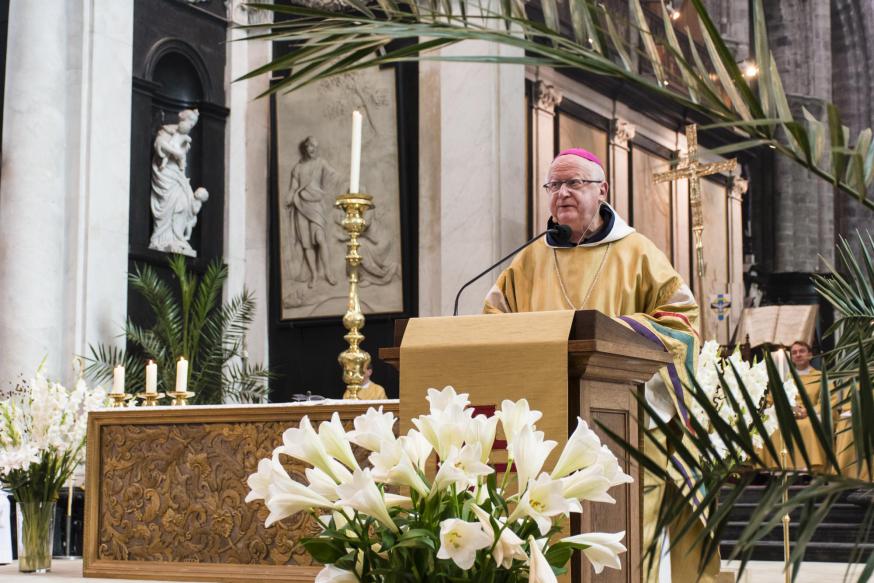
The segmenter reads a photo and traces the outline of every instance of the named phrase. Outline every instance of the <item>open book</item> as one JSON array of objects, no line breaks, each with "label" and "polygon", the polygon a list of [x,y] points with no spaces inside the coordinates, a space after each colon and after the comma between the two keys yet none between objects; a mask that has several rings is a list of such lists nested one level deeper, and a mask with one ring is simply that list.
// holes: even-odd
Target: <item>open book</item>
[{"label": "open book", "polygon": [[766,343],[788,347],[797,340],[812,343],[818,307],[817,305],[774,305],[755,308],[745,308],[742,313],[737,336],[738,343],[744,343],[749,335],[749,343],[752,348]]}]

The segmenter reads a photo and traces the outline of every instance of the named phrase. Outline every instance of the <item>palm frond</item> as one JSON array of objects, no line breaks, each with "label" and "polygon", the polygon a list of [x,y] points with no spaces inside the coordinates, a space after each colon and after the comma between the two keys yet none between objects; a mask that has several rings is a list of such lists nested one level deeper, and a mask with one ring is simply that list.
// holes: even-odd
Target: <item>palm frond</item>
[{"label": "palm frond", "polygon": [[246,289],[223,305],[219,302],[222,286],[227,278],[227,269],[219,260],[210,264],[202,277],[189,270],[184,257],[177,255],[168,259],[178,289],[172,290],[149,266],[137,267],[130,279],[133,288],[144,296],[152,312],[154,324],[148,327],[129,320],[125,327],[125,336],[133,352],[102,345],[92,347],[87,371],[93,378],[107,381],[111,378],[113,365],[124,362],[130,379],[143,379],[144,357],[153,359],[159,366],[159,390],[167,391],[175,386],[176,358],[184,355],[189,361],[188,387],[196,394],[192,402],[201,404],[231,402],[261,402],[266,400],[269,380],[272,376],[269,370],[259,364],[249,362],[245,350],[245,338],[255,314],[256,306],[254,295]]},{"label": "palm frond", "polygon": [[[415,0],[384,0],[375,2],[349,2],[337,11],[300,6],[265,3],[251,5],[278,14],[271,24],[244,26],[251,31],[250,39],[285,42],[294,48],[240,78],[245,79],[268,73],[286,73],[263,94],[290,91],[327,78],[394,63],[421,60],[461,61],[537,65],[574,69],[620,79],[734,128],[741,144],[767,144],[874,210],[874,199],[867,197],[867,189],[874,181],[874,142],[870,128],[861,131],[853,142],[833,104],[823,103],[824,120],[805,110],[801,119],[795,120],[768,43],[762,0],[754,0],[752,14],[754,49],[760,74],[755,92],[744,77],[732,53],[706,11],[702,0],[691,0],[697,17],[707,61],[687,31],[685,51],[671,22],[662,15],[661,30],[655,30],[638,0],[631,0],[627,36],[621,33],[615,15],[595,0],[570,0],[565,18],[554,0],[485,2],[465,0],[456,11],[450,1],[422,3]],[[446,55],[438,50],[468,40],[479,40],[521,48],[523,55]],[[680,71],[682,83],[667,83],[667,70]]]}]

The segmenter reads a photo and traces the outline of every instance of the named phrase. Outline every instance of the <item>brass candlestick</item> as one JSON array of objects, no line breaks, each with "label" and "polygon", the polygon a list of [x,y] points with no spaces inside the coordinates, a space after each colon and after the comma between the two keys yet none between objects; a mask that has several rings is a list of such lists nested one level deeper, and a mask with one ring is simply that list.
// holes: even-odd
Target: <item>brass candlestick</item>
[{"label": "brass candlestick", "polygon": [[171,392],[167,392],[166,396],[172,398],[171,405],[174,406],[184,406],[188,405],[187,400],[195,395],[195,392],[185,391],[175,391]]},{"label": "brass candlestick", "polygon": [[138,398],[142,400],[142,406],[154,406],[158,405],[159,400],[165,397],[165,393],[154,393],[144,392],[137,395],[137,399]]},{"label": "brass candlestick", "polygon": [[111,407],[116,408],[121,407],[125,407],[127,401],[133,398],[133,395],[124,392],[120,393],[116,393],[110,392],[108,396],[113,400]]},{"label": "brass candlestick", "polygon": [[349,235],[347,246],[346,261],[349,289],[347,309],[343,317],[343,324],[347,331],[344,338],[350,346],[339,355],[338,360],[343,369],[343,381],[346,387],[343,399],[358,399],[358,392],[363,381],[365,372],[370,363],[371,356],[359,347],[364,338],[361,332],[365,323],[365,317],[361,311],[358,293],[358,269],[362,259],[358,252],[359,246],[358,237],[363,233],[367,226],[364,216],[365,211],[373,208],[372,196],[361,193],[339,195],[334,205],[346,212],[341,224]]},{"label": "brass candlestick", "polygon": [[[784,571],[785,583],[792,583],[790,556],[791,552],[790,543],[790,523],[791,519],[788,512],[782,517],[784,550]],[[787,477],[785,473],[787,462],[788,452],[785,447],[780,451],[781,459],[781,467],[784,471],[783,478],[783,483],[785,487]],[[788,490],[784,489],[783,496],[783,503],[788,503]]]}]

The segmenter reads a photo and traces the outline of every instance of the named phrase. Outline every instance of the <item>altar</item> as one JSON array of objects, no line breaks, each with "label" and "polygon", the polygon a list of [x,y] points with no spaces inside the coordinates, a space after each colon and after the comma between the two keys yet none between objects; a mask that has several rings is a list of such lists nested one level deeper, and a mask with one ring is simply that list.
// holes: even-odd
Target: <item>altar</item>
[{"label": "altar", "polygon": [[[94,583],[106,581],[104,579],[83,577],[83,560],[53,560],[52,571],[38,576],[40,580],[49,580],[55,583]],[[0,581],[7,583],[32,583],[34,575],[19,572],[17,562],[11,564],[0,566]],[[146,583],[146,579],[125,579],[120,581],[125,581],[131,583]],[[179,583],[170,579],[158,581],[152,580],[148,583]]]},{"label": "altar", "polygon": [[[298,543],[300,538],[318,531],[311,518],[304,513],[265,529],[267,510],[262,502],[246,503],[247,477],[257,469],[259,458],[268,457],[282,441],[282,433],[306,415],[315,423],[328,419],[337,411],[345,426],[372,406],[382,406],[385,411],[398,412],[398,401],[341,401],[328,400],[293,404],[120,408],[100,410],[89,415],[83,576],[131,579],[205,581],[312,581],[320,568]],[[303,466],[290,461],[286,466],[292,475],[303,475]],[[52,564],[66,570],[59,560]]]}]

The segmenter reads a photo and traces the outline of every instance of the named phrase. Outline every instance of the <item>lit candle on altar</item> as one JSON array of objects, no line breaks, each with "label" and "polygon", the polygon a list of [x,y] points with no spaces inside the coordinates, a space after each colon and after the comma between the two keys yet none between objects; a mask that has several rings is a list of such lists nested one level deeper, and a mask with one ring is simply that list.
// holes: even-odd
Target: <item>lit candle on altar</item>
[{"label": "lit candle on altar", "polygon": [[176,380],[176,392],[187,392],[187,386],[188,362],[184,357],[180,357],[177,363]]},{"label": "lit candle on altar", "polygon": [[121,364],[113,368],[113,384],[112,388],[111,393],[118,394],[124,393],[125,375],[125,369]]},{"label": "lit candle on altar", "polygon": [[362,116],[360,112],[355,110],[352,115],[353,122],[352,129],[350,185],[350,194],[358,193],[359,189],[360,175],[361,144],[362,126]]},{"label": "lit candle on altar", "polygon": [[149,360],[145,368],[145,392],[153,394],[157,393],[157,365],[151,360]]}]

